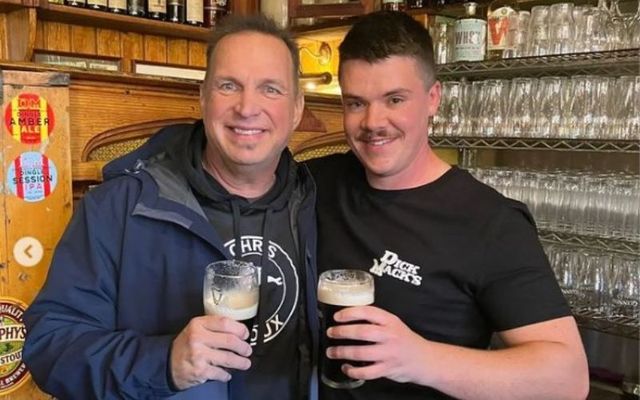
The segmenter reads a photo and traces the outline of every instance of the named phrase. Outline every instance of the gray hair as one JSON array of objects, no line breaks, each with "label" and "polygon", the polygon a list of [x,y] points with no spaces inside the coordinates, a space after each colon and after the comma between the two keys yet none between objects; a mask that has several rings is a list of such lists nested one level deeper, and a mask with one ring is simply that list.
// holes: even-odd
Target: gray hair
[{"label": "gray hair", "polygon": [[208,42],[207,53],[207,67],[205,81],[207,81],[213,62],[213,56],[215,49],[221,40],[227,36],[238,33],[249,32],[261,33],[273,37],[282,41],[287,47],[291,55],[292,63],[294,88],[298,91],[298,74],[300,67],[299,50],[297,44],[291,35],[287,30],[279,28],[273,20],[261,14],[246,16],[238,16],[232,15],[224,18],[215,28]]}]

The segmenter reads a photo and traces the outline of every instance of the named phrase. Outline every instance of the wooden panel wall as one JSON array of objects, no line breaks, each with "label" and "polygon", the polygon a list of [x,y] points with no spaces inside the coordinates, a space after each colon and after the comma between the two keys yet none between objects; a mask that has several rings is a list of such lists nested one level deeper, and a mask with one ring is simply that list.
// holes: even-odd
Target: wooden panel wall
[{"label": "wooden panel wall", "polygon": [[[68,88],[60,85],[61,77],[57,74],[17,72],[4,70],[2,74],[2,111],[6,108],[13,98],[25,93],[36,94],[46,100],[52,109],[55,121],[54,128],[46,141],[39,143],[21,143],[7,133],[4,122],[0,128],[0,154],[3,161],[1,169],[3,181],[6,177],[9,166],[14,165],[13,160],[26,154],[43,154],[55,165],[57,173],[57,181],[54,188],[48,196],[36,201],[26,201],[6,189],[0,195],[2,222],[0,230],[0,296],[16,299],[25,304],[30,304],[45,280],[53,250],[70,218],[72,209],[71,170],[69,151],[69,117],[67,113],[69,98]],[[38,390],[32,380],[1,397],[8,400],[37,400],[52,398]],[[42,258],[36,258],[40,252],[36,250],[40,245],[42,250]],[[3,377],[5,377],[7,365],[3,365]],[[25,255],[29,256],[25,262]]]},{"label": "wooden panel wall", "polygon": [[[0,13],[0,38],[4,38],[8,37],[7,30],[7,13]],[[0,40],[0,60],[8,58],[8,44],[6,40]]]},{"label": "wooden panel wall", "polygon": [[36,26],[36,14],[35,9],[29,8],[18,8],[0,14],[0,59],[23,60],[31,59],[33,46],[35,40],[35,30],[31,28]]},{"label": "wooden panel wall", "polygon": [[171,38],[163,36],[151,35],[75,25],[43,20],[38,20],[36,30],[35,51],[60,53],[81,56],[89,56],[122,59],[122,70],[130,73],[132,66],[132,61],[143,61],[155,63],[202,68],[206,67],[206,43],[193,40]]},{"label": "wooden panel wall", "polygon": [[70,91],[69,116],[73,122],[70,129],[72,138],[71,147],[71,156],[74,180],[94,180],[100,177],[99,170],[101,165],[82,161],[82,154],[88,142],[94,137],[109,130],[162,120],[200,117],[199,96],[197,86],[186,88],[145,86],[140,84],[105,82],[86,80],[72,80]]}]

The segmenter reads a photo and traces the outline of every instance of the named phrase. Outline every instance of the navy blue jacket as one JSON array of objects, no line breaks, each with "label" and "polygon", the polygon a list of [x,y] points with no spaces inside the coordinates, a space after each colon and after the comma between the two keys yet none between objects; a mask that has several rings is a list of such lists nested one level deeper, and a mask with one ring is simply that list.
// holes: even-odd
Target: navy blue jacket
[{"label": "navy blue jacket", "polygon": [[[171,343],[192,317],[204,314],[202,295],[204,267],[213,261],[231,258],[220,239],[203,213],[184,178],[163,163],[163,145],[170,137],[188,132],[193,125],[176,125],[162,130],[136,151],[112,162],[104,168],[105,182],[85,195],[56,249],[45,285],[24,315],[27,333],[23,357],[37,384],[44,390],[62,399],[156,399],[170,397],[174,399],[228,399],[226,383],[210,382],[179,392],[171,387],[168,368]],[[314,362],[316,357],[317,332],[314,185],[306,167],[300,165],[299,175],[304,191],[295,218],[302,253],[306,261],[305,284],[308,328],[312,335]]]}]

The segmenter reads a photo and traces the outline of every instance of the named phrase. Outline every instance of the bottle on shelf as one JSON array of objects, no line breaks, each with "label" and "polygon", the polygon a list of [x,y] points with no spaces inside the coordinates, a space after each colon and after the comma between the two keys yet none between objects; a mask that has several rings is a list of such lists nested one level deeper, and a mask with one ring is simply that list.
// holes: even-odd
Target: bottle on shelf
[{"label": "bottle on shelf", "polygon": [[203,0],[186,0],[186,15],[185,19],[187,24],[195,26],[203,26]]},{"label": "bottle on shelf", "polygon": [[107,0],[86,0],[86,7],[91,9],[93,10],[106,11],[107,9]]},{"label": "bottle on shelf", "polygon": [[394,11],[404,11],[406,7],[406,4],[404,0],[382,0],[381,10]]},{"label": "bottle on shelf", "polygon": [[422,8],[426,6],[426,0],[406,0],[406,7],[409,9],[418,9]]},{"label": "bottle on shelf", "polygon": [[122,14],[126,14],[127,4],[126,0],[108,0],[107,5],[108,3],[108,11],[113,13]]},{"label": "bottle on shelf", "polygon": [[203,18],[203,26],[208,28],[213,27],[228,13],[228,0],[203,0],[204,5],[203,6],[204,13]]},{"label": "bottle on shelf", "polygon": [[129,15],[141,17],[145,17],[146,13],[145,0],[127,0],[127,10]]},{"label": "bottle on shelf", "polygon": [[517,0],[493,0],[489,5],[487,15],[487,30],[486,41],[487,45],[486,52],[487,59],[498,59],[503,58],[503,54],[507,46],[507,34],[509,30],[509,25],[510,17],[519,10]]},{"label": "bottle on shelf", "polygon": [[86,0],[64,0],[64,4],[68,6],[79,7],[84,8],[86,5]]},{"label": "bottle on shelf", "polygon": [[288,5],[288,1],[286,1],[260,0],[260,12],[265,15],[272,19],[279,27],[284,28],[288,27],[289,20]]},{"label": "bottle on shelf", "polygon": [[166,18],[167,4],[166,0],[148,0],[148,5],[147,9],[149,18],[160,20],[165,20]]},{"label": "bottle on shelf", "polygon": [[453,61],[481,61],[485,59],[486,27],[486,21],[476,16],[476,12],[478,4],[473,2],[464,3],[465,11],[465,15],[457,20],[454,24],[454,40]]},{"label": "bottle on shelf", "polygon": [[167,17],[168,21],[176,23],[185,23],[185,0],[168,0],[167,5]]}]

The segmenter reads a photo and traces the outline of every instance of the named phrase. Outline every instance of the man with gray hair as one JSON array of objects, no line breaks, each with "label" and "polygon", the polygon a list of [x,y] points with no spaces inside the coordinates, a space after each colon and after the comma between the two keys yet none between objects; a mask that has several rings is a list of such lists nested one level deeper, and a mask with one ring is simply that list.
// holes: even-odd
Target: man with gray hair
[{"label": "man with gray hair", "polygon": [[[139,149],[108,164],[104,170],[105,183],[86,194],[57,247],[45,285],[24,316],[28,332],[23,355],[36,383],[45,391],[63,399],[185,399],[238,400],[267,398],[296,400],[308,398],[318,335],[315,286],[315,250],[314,187],[306,167],[297,166],[285,146],[302,116],[304,101],[298,86],[298,49],[291,37],[263,16],[230,18],[215,29],[207,54],[208,65],[200,96],[203,120],[191,125],[177,125],[163,129]],[[228,318],[203,313],[203,277],[208,263],[230,259],[250,261],[261,268],[260,296],[257,315],[252,328]]]}]

